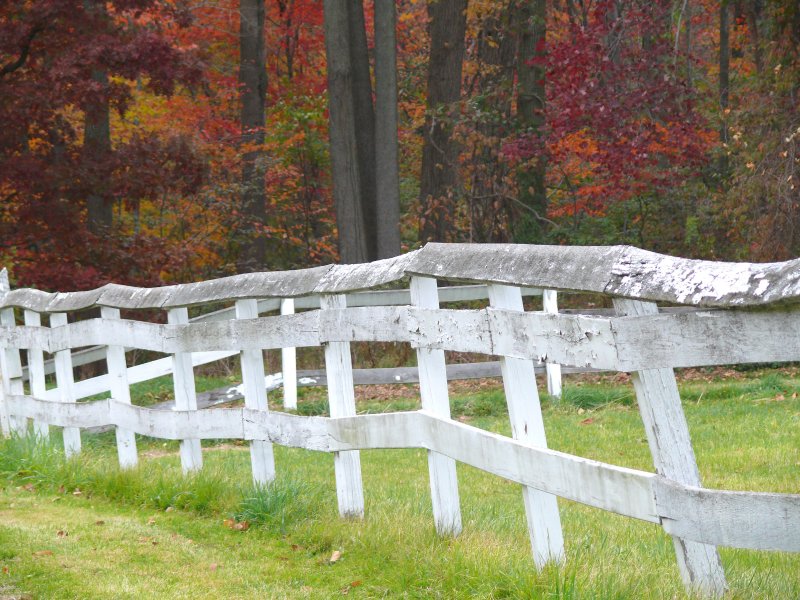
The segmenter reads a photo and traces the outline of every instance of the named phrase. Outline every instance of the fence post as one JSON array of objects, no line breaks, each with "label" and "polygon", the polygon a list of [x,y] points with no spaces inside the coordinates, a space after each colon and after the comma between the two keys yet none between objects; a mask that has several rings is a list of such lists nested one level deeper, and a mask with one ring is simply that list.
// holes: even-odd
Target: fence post
[{"label": "fence post", "polygon": [[[441,535],[458,535],[462,529],[459,495],[455,459],[428,450],[428,458],[433,514],[437,532]],[[450,408],[444,351],[440,349],[424,348],[417,348],[421,404],[422,408],[440,417],[450,419]],[[415,276],[411,278],[410,285],[411,304],[417,307],[429,309],[439,309],[437,282],[435,278]]]},{"label": "fence post", "polygon": [[[112,399],[125,404],[131,404],[130,389],[127,376],[127,367],[124,347],[117,345],[108,345],[106,349],[106,357],[109,380],[109,389]],[[119,464],[122,469],[132,468],[136,466],[138,459],[135,432],[116,427],[116,438]],[[120,319],[120,310],[116,308],[103,306],[101,310],[101,319],[116,320]]]},{"label": "fence post", "polygon": [[[27,351],[28,361],[28,370],[30,390],[31,396],[37,399],[46,399],[46,386],[44,360],[43,350],[39,348],[31,348]],[[24,321],[26,326],[41,327],[41,316],[38,312],[26,309],[24,312]],[[43,439],[49,438],[49,426],[46,422],[34,421],[34,431],[36,436]]]},{"label": "fence post", "polygon": [[[355,416],[356,413],[350,344],[346,342],[326,342],[325,347],[325,358],[328,386],[330,417],[335,418]],[[342,451],[334,453],[335,474],[338,502],[340,515],[344,517],[362,517],[364,513],[364,503],[360,456],[359,451]],[[320,310],[346,308],[346,297],[342,295],[320,295]]]},{"label": "fence post", "polygon": [[[64,403],[75,403],[74,378],[71,351],[70,348],[56,352],[54,357],[56,372],[57,387],[59,391],[59,400]],[[65,454],[67,458],[81,451],[81,440],[79,427],[64,427],[63,435]],[[67,313],[51,313],[50,318],[50,328],[68,327]]]},{"label": "fence post", "polygon": [[[250,409],[268,412],[268,401],[265,383],[265,375],[263,359],[263,353],[260,348],[250,350],[242,350],[240,356],[244,392],[245,406]],[[256,484],[262,485],[271,481],[275,478],[275,468],[273,447],[270,441],[264,440],[251,440],[250,444],[251,464],[253,479]],[[236,300],[235,311],[237,319],[253,319],[258,318],[258,302],[254,299]]]},{"label": "fence post", "polygon": [[[500,361],[513,438],[537,447],[546,448],[547,444],[533,362],[530,360],[501,356]],[[531,544],[536,567],[541,570],[548,561],[562,562],[564,558],[564,543],[556,496],[541,491],[531,487],[523,487],[523,495]],[[520,288],[502,285],[490,284],[488,288],[489,300],[493,308],[518,311],[524,311]]]},{"label": "fence post", "polygon": [[[560,399],[562,394],[562,382],[561,365],[556,363],[551,363],[547,362],[545,368],[546,370],[548,394],[552,397]],[[543,290],[543,311],[548,314],[558,314],[557,293],[555,290]]]},{"label": "fence post", "polygon": [[[177,352],[172,356],[173,366],[173,378],[175,402],[174,411],[197,411],[197,402],[193,369],[191,358],[191,353]],[[190,439],[181,440],[180,449],[181,464],[184,474],[201,469],[202,465],[202,453],[200,439]],[[189,323],[187,307],[180,307],[168,310],[168,324],[175,325],[183,325]]]},{"label": "fence post", "polygon": [[[24,383],[19,349],[6,348],[2,354],[2,359],[3,391],[5,396],[20,396],[24,394]],[[4,431],[11,431],[20,436],[27,434],[27,419],[10,414],[7,403],[4,410],[7,420]],[[8,307],[0,310],[0,323],[5,327],[13,329],[16,325],[14,307]]]},{"label": "fence post", "polygon": [[[284,409],[297,409],[297,377],[296,354],[296,347],[281,348],[283,389],[283,403]],[[283,298],[280,304],[280,314],[286,315],[295,313],[295,304],[293,298]]]},{"label": "fence post", "polygon": [[[686,485],[701,487],[701,481],[674,373],[671,368],[641,370],[631,374],[638,404],[656,470],[660,475]],[[673,537],[673,542],[681,575],[686,586],[705,596],[721,597],[727,588],[726,579],[716,547],[709,545]],[[641,316],[658,314],[658,308],[655,303],[614,297],[614,306],[617,316]]]}]

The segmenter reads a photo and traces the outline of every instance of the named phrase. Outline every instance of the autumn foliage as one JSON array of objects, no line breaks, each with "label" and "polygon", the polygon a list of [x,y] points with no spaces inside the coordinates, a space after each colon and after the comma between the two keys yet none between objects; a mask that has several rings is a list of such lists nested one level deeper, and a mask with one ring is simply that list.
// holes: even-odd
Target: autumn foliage
[{"label": "autumn foliage", "polygon": [[[546,3],[546,39],[526,66],[518,61],[525,25],[515,18],[526,0],[473,0],[468,3],[461,99],[436,111],[457,142],[456,181],[444,196],[424,205],[419,197],[423,131],[432,116],[425,103],[430,44],[427,3],[422,0],[397,2],[402,232],[404,248],[417,246],[421,219],[447,219],[439,229],[447,239],[462,241],[514,241],[515,221],[530,217],[524,173],[545,166],[546,212],[534,216],[542,224],[539,243],[627,243],[690,256],[764,260],[789,258],[800,253],[800,217],[798,211],[800,10],[793,1],[727,2],[730,88],[721,96],[721,17],[719,1],[551,0]],[[216,0],[199,4],[177,0],[7,0],[0,7],[0,264],[9,266],[14,284],[50,289],[86,289],[111,281],[146,284],[200,279],[234,272],[243,235],[257,226],[267,241],[268,269],[296,268],[337,260],[336,227],[331,188],[322,0],[267,0],[265,32],[268,80],[265,137],[267,222],[253,225],[239,209],[241,158],[248,151],[238,119],[238,0]],[[519,69],[544,68],[542,125],[533,127],[518,115]]]}]

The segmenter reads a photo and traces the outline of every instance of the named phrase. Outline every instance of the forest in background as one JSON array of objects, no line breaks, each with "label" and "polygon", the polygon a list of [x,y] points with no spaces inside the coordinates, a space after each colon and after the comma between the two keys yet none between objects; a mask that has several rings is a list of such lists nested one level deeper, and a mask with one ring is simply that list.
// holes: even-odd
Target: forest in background
[{"label": "forest in background", "polygon": [[110,281],[141,285],[193,281],[250,270],[278,270],[391,256],[429,241],[576,244],[627,244],[688,257],[756,261],[783,260],[800,255],[800,152],[800,6],[793,0],[397,0],[4,0],[0,7],[0,265],[9,267],[13,285],[52,290],[89,289]]}]

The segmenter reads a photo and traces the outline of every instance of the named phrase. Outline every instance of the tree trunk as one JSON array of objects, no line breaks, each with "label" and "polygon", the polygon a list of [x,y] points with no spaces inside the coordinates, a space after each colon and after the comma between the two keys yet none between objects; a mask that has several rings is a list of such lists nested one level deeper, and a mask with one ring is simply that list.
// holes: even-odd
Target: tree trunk
[{"label": "tree trunk", "polygon": [[[727,0],[722,0],[720,8],[719,33],[720,37],[719,60],[719,99],[722,122],[720,126],[720,140],[723,145],[728,143],[728,130],[726,113],[729,103],[730,69],[730,11]],[[727,148],[723,147],[720,155],[719,166],[719,174],[722,181],[726,178],[729,168],[727,152]]]},{"label": "tree trunk", "polygon": [[380,1],[375,2],[374,13],[375,45],[375,76],[376,98],[375,145],[377,229],[377,259],[389,258],[400,254],[400,202],[399,187],[397,77],[396,54],[396,12],[394,2]]},{"label": "tree trunk", "polygon": [[263,147],[265,140],[265,112],[267,79],[264,34],[265,9],[263,0],[240,0],[240,55],[239,78],[241,93],[241,106],[240,121],[242,133],[241,142],[245,147],[242,165],[241,214],[245,222],[238,233],[240,250],[237,265],[239,272],[249,272],[265,268],[266,256],[266,238],[263,229],[266,224],[266,186],[265,182],[266,158]]},{"label": "tree trunk", "polygon": [[423,138],[422,168],[420,182],[420,199],[422,210],[419,235],[421,241],[448,241],[453,226],[454,212],[454,199],[458,178],[457,162],[459,149],[452,137],[453,122],[457,117],[457,111],[452,107],[460,98],[466,17],[467,0],[429,0],[428,7],[430,40],[431,44],[427,86],[427,113]]},{"label": "tree trunk", "polygon": [[521,126],[533,143],[535,155],[528,167],[520,170],[518,174],[519,199],[524,207],[513,233],[514,242],[542,243],[545,233],[547,203],[545,182],[546,164],[543,127],[545,120],[545,66],[532,62],[543,57],[545,52],[544,46],[546,37],[546,0],[522,0],[518,9],[518,22],[522,27],[518,57],[518,93],[517,97],[518,117]]},{"label": "tree trunk", "polygon": [[[84,109],[84,139],[82,160],[84,169],[88,175],[87,180],[90,187],[87,197],[87,225],[90,232],[97,235],[107,234],[113,223],[113,199],[111,189],[111,176],[108,167],[108,160],[111,153],[109,98],[104,92],[101,97],[89,101]],[[100,84],[106,92],[108,88],[108,77],[106,71],[95,68],[92,72],[92,79]]]},{"label": "tree trunk", "polygon": [[364,216],[362,208],[363,183],[356,131],[357,118],[353,98],[353,70],[349,37],[349,13],[347,4],[341,0],[324,0],[324,24],[326,47],[330,129],[330,150],[334,201],[336,208],[340,261],[344,263],[367,262],[369,258]]},{"label": "tree trunk", "polygon": [[367,261],[378,259],[376,191],[375,118],[366,30],[362,0],[351,0],[347,2],[349,31],[348,38],[352,72],[352,99],[354,108],[357,157],[361,182],[361,195],[360,199],[364,221],[364,231],[366,235]]}]

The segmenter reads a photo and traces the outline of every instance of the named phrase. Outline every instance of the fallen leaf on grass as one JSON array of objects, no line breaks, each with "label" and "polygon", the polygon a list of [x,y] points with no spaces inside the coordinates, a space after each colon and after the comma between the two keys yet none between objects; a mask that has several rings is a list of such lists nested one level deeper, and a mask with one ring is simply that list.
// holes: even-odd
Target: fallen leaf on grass
[{"label": "fallen leaf on grass", "polygon": [[348,595],[351,590],[356,587],[362,586],[362,582],[359,580],[352,582],[340,590],[341,595]]},{"label": "fallen leaf on grass", "polygon": [[63,530],[59,530],[57,533],[57,537],[59,538],[63,538],[68,536],[69,534],[67,531]]},{"label": "fallen leaf on grass", "polygon": [[250,522],[245,520],[238,522],[233,519],[228,518],[223,521],[224,526],[235,531],[247,531],[250,527]]},{"label": "fallen leaf on grass", "polygon": [[595,419],[591,417],[580,421],[580,425],[586,425],[591,424],[595,422]]},{"label": "fallen leaf on grass", "polygon": [[48,556],[53,555],[53,552],[49,550],[39,550],[41,551],[37,551],[33,552],[33,556],[37,557]]},{"label": "fallen leaf on grass", "polygon": [[95,523],[96,526],[100,526],[105,524],[105,521],[101,520],[97,520]]},{"label": "fallen leaf on grass", "polygon": [[341,558],[342,554],[339,550],[335,550],[332,554],[328,562],[332,564],[336,562]]},{"label": "fallen leaf on grass", "polygon": [[156,523],[155,517],[150,517],[147,524],[150,525],[155,525]]},{"label": "fallen leaf on grass", "polygon": [[9,569],[7,566],[3,566],[2,569],[2,573],[5,575],[9,574]]},{"label": "fallen leaf on grass", "polygon": [[29,492],[35,492],[36,490],[35,485],[30,483],[25,485],[20,489],[22,489]]},{"label": "fallen leaf on grass", "polygon": [[209,566],[209,570],[213,572],[214,571],[215,571],[222,565],[218,565],[217,563],[211,563]]},{"label": "fallen leaf on grass", "polygon": [[83,493],[79,488],[75,488],[75,489],[72,493],[73,496],[82,496],[83,494]]}]

